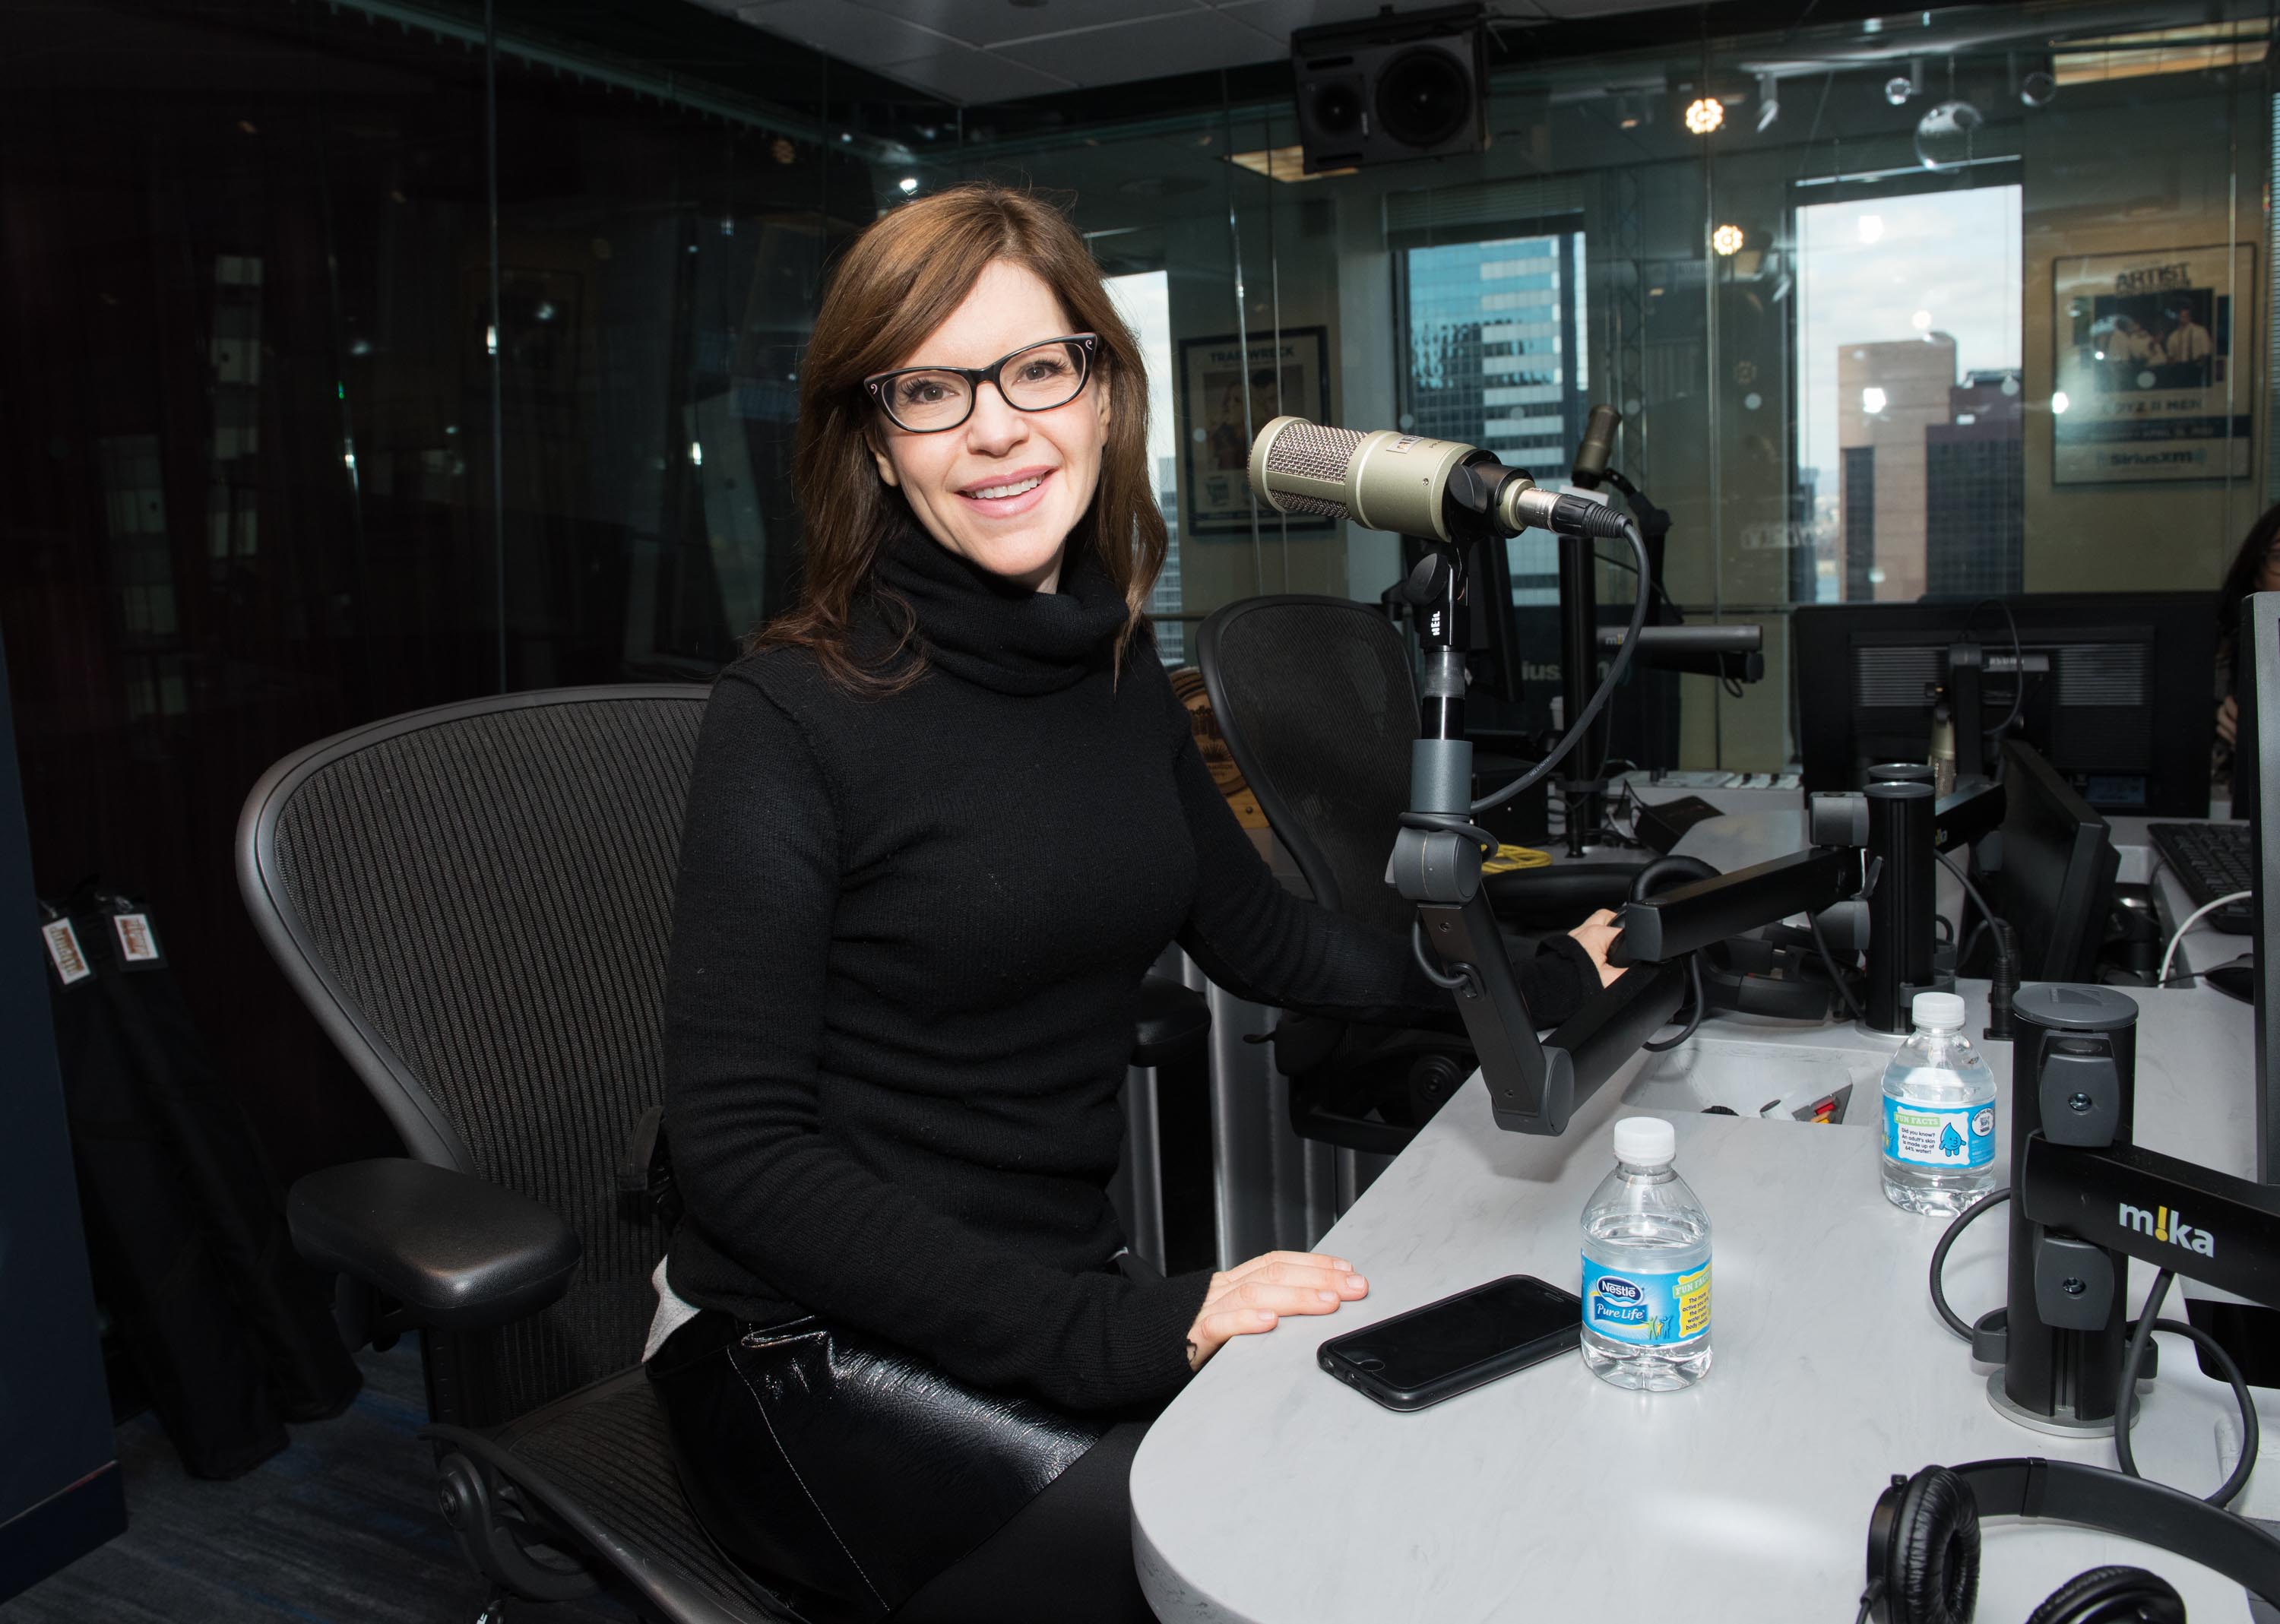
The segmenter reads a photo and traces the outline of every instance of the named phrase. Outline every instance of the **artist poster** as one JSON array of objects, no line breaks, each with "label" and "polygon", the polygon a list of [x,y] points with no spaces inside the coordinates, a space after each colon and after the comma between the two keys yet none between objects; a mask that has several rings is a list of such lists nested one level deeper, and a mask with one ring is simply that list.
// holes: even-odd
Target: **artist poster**
[{"label": "artist poster", "polygon": [[[1247,348],[1237,336],[1184,340],[1180,346],[1181,414],[1184,431],[1184,535],[1250,535],[1253,515],[1245,470],[1252,435],[1277,415],[1298,415],[1318,422],[1330,421],[1326,327],[1313,327],[1252,334]],[[1293,515],[1286,520],[1269,512],[1265,515],[1293,530],[1330,529],[1329,520]]]},{"label": "artist poster", "polygon": [[2255,412],[2252,326],[2256,301],[2253,246],[2242,244],[2060,258],[2054,263],[2055,378],[2052,400],[2056,484],[2245,478],[2250,473]]}]

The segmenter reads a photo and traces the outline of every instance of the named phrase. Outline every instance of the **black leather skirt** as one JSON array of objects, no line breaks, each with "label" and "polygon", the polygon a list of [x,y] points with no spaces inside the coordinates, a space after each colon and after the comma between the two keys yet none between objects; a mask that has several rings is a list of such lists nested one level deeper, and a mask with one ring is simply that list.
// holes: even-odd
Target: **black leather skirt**
[{"label": "black leather skirt", "polygon": [[708,1310],[673,1334],[647,1366],[668,1420],[682,1482],[699,1520],[729,1556],[820,1624],[883,1620],[934,1576],[980,1545],[1124,1417],[1070,1415],[1039,1403],[968,1389],[903,1351],[810,1317],[769,1327]]}]

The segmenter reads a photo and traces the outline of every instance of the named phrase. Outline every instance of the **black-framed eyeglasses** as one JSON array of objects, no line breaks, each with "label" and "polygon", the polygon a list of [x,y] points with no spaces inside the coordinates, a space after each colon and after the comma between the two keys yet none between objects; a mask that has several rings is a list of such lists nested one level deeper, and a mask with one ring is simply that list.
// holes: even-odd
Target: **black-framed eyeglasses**
[{"label": "black-framed eyeglasses", "polygon": [[1083,390],[1099,340],[1090,332],[1063,335],[1024,347],[982,368],[930,366],[901,369],[866,377],[863,386],[897,427],[912,433],[942,432],[959,427],[970,417],[982,383],[994,384],[1008,404],[1025,412],[1048,411],[1067,404]]}]

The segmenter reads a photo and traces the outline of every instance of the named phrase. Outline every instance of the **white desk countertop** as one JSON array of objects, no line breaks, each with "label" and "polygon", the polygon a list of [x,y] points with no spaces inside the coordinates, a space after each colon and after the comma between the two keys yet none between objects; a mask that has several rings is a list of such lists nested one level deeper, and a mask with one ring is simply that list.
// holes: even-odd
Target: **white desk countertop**
[{"label": "white desk countertop", "polygon": [[[1895,1210],[1879,1190],[1873,1081],[1894,1043],[1845,1027],[1812,1028],[1724,1017],[1659,1066],[1666,1081],[1638,1083],[1644,1055],[1603,1089],[1558,1140],[1500,1133],[1477,1085],[1464,1089],[1323,1240],[1372,1278],[1365,1303],[1230,1343],[1150,1431],[1131,1474],[1135,1546],[1144,1588],[1163,1619],[1235,1624],[1588,1620],[1667,1612],[1705,1620],[1844,1624],[1858,1604],[1869,1511],[1890,1474],[1937,1463],[2031,1453],[2111,1465],[2111,1441],[2076,1443],[2025,1430],[1997,1415],[1985,1397],[1985,1374],[1930,1307],[1924,1280],[1940,1223]],[[1639,1395],[1606,1386],[1567,1356],[1411,1415],[1386,1412],[1318,1370],[1322,1339],[1510,1272],[1529,1272],[1573,1289],[1579,1275],[1578,1216],[1610,1163],[1607,1128],[1627,1095],[1678,1100],[1679,1168],[1701,1197],[1714,1223],[1714,1366],[1706,1382],[1680,1394]],[[2199,988],[2135,994],[2141,1008],[2136,1137],[2144,1144],[2245,1174],[2252,1151],[2246,1076],[2251,1037],[2245,1007]],[[2009,1624],[2072,1574],[2106,1561],[2133,1561],[2172,1578],[2199,1622],[2248,1618],[2238,1587],[2168,1553],[2060,1525],[1990,1524],[1979,1617]],[[2199,1493],[2215,1485],[2232,1400],[2169,1337],[2135,1437],[2144,1470]],[[1783,1074],[1872,1080],[1841,1128],[1699,1115],[1668,1068],[1722,1069],[1771,1096]],[[1973,1228],[1949,1261],[1950,1297],[1968,1318],[2000,1302],[2005,1224],[1999,1213]],[[2007,1103],[2010,1044],[1986,1046]],[[2259,1395],[2267,1428],[2280,1428],[2280,1393]],[[1968,983],[1975,1032],[1983,1022],[1983,984]],[[2132,1269],[2133,1302],[2151,1277]]]}]

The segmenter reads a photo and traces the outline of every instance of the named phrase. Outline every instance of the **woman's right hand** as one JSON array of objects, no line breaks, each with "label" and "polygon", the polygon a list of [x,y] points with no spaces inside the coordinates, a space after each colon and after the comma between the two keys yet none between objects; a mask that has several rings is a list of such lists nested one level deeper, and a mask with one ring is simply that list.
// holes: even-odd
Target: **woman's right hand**
[{"label": "woman's right hand", "polygon": [[1597,911],[1568,933],[1590,954],[1603,986],[1610,985],[1625,972],[1608,962],[1608,951],[1622,934],[1614,912],[1603,908]]},{"label": "woman's right hand", "polygon": [[1282,1315],[1332,1313],[1343,1303],[1366,1296],[1368,1284],[1345,1260],[1321,1254],[1275,1251],[1213,1275],[1205,1303],[1189,1333],[1186,1347],[1190,1370],[1199,1369],[1230,1337],[1271,1330]]}]

